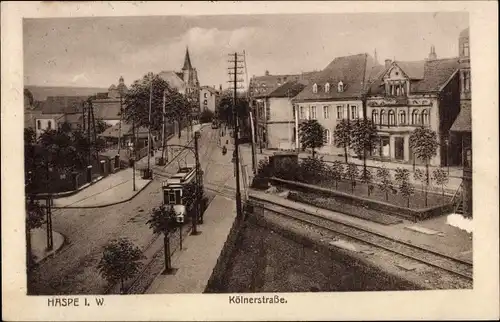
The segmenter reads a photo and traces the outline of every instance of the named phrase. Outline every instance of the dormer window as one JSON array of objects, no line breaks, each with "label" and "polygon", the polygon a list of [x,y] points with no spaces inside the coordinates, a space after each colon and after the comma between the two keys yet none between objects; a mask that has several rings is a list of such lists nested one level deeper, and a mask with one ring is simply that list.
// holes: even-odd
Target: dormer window
[{"label": "dormer window", "polygon": [[329,93],[330,89],[330,85],[331,84],[327,83],[325,85],[325,92],[328,93]]},{"label": "dormer window", "polygon": [[313,89],[313,93],[317,93],[318,88],[317,85],[318,84],[313,84],[312,91]]},{"label": "dormer window", "polygon": [[342,81],[341,80],[338,84],[338,91],[339,93],[344,91],[344,85]]}]

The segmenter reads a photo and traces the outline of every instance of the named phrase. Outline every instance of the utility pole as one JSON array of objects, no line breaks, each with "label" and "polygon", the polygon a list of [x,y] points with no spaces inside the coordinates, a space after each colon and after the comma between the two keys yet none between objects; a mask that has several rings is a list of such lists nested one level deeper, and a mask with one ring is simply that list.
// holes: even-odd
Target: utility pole
[{"label": "utility pole", "polygon": [[234,77],[232,81],[230,81],[233,85],[233,109],[234,131],[234,145],[235,143],[234,159],[236,179],[236,203],[237,217],[242,219],[241,195],[240,188],[239,149],[239,123],[237,107],[237,88],[243,88],[237,85],[243,81],[242,79],[238,79],[238,75],[244,74],[241,70],[244,67],[238,64],[243,62],[242,60],[238,60],[238,53],[234,53],[229,56],[233,56],[234,60],[230,60],[229,63],[234,63],[234,66],[229,68],[229,75]]},{"label": "utility pole", "polygon": [[122,117],[123,112],[122,101],[122,92],[120,88],[120,116],[119,125],[118,142],[118,150],[117,154],[120,156],[121,144],[121,137],[122,121],[123,115]]},{"label": "utility pole", "polygon": [[[166,102],[165,89],[163,92],[163,100],[162,127],[162,162],[164,162],[165,156],[165,142],[166,142],[165,138],[166,124],[165,125],[166,119]],[[168,156],[167,154],[167,158],[168,160]]]},{"label": "utility pole", "polygon": [[200,216],[200,205],[201,201],[200,198],[201,192],[200,194],[201,182],[201,177],[199,161],[199,142],[200,132],[196,131],[194,135],[195,151],[195,175],[196,179],[195,190],[195,212],[192,219],[192,230],[191,235],[198,235],[201,233],[197,229],[197,223]]},{"label": "utility pole", "polygon": [[253,174],[256,174],[257,168],[257,163],[255,141],[255,126],[254,122],[252,109],[253,107],[251,96],[251,89],[250,85],[248,81],[248,76],[246,60],[246,53],[247,52],[243,51],[244,64],[245,68],[245,73],[247,88],[247,98],[249,105],[249,116],[251,124],[251,144],[252,162],[252,166]]},{"label": "utility pole", "polygon": [[148,152],[147,150],[148,156],[148,163],[147,174],[147,178],[150,178],[150,164],[151,150],[152,152],[151,145],[151,113],[152,97],[153,81],[153,77],[154,76],[150,75],[150,90],[149,105],[148,124]]},{"label": "utility pole", "polygon": [[47,245],[47,250],[49,251],[53,249],[53,240],[52,219],[52,214],[51,210],[52,202],[52,196],[50,193],[46,200],[46,215]]},{"label": "utility pole", "polygon": [[132,140],[133,164],[132,163],[133,169],[133,191],[136,191],[136,178],[135,180],[136,174],[135,176],[136,168],[136,151],[136,147],[137,147],[136,143],[135,124],[135,116],[132,120],[132,132],[133,136]]}]

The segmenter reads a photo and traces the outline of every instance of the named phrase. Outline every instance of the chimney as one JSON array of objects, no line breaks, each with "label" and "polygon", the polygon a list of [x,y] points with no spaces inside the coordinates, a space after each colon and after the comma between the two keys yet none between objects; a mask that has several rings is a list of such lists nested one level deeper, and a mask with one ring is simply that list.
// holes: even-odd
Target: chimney
[{"label": "chimney", "polygon": [[429,52],[428,60],[436,60],[437,58],[437,56],[435,52],[435,48],[433,44],[430,49],[430,54]]},{"label": "chimney", "polygon": [[385,68],[387,68],[391,65],[392,61],[393,60],[387,59],[385,59]]},{"label": "chimney", "polygon": [[222,91],[222,85],[220,83],[219,87],[221,93]]}]

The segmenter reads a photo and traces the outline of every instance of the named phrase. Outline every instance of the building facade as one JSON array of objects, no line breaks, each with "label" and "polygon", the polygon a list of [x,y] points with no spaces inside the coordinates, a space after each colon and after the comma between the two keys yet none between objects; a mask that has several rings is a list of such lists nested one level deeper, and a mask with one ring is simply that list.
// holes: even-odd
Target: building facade
[{"label": "building facade", "polygon": [[218,105],[220,93],[213,87],[207,86],[201,86],[200,89],[199,93],[200,95],[199,99],[200,105],[200,111],[209,110],[215,113],[216,109]]},{"label": "building facade", "polygon": [[[278,148],[278,146],[269,144],[270,137],[268,128],[269,122],[290,122],[289,119],[286,115],[282,120],[277,114],[271,121],[271,109],[269,95],[280,87],[289,82],[297,82],[303,84],[307,84],[310,79],[317,73],[315,72],[309,72],[300,74],[278,75],[271,75],[267,70],[264,76],[253,76],[250,81],[249,88],[250,100],[251,98],[250,107],[253,114],[256,136],[258,145],[263,148]],[[293,96],[285,98],[290,101],[289,104],[291,108],[291,100]],[[283,97],[279,100],[273,100],[274,102],[283,101]]]},{"label": "building facade", "polygon": [[463,178],[462,213],[467,216],[472,216],[472,168],[472,120],[471,116],[472,112],[471,97],[471,75],[470,54],[469,27],[460,33],[458,41],[459,43],[459,64],[460,86],[460,112],[453,124],[451,131],[452,136],[460,143],[462,153],[461,164],[463,167]]},{"label": "building facade", "polygon": [[324,139],[324,146],[317,152],[335,155],[341,155],[345,153],[343,148],[335,146],[334,133],[337,124],[342,120],[352,121],[364,117],[365,105],[365,94],[370,82],[381,72],[382,68],[368,53],[335,58],[322,72],[321,72],[293,99],[295,118],[298,125],[305,120],[315,119],[325,128]]},{"label": "building facade", "polygon": [[367,117],[377,126],[379,139],[372,152],[371,157],[383,160],[407,163],[422,164],[414,155],[409,144],[409,138],[413,130],[418,127],[427,127],[436,132],[438,137],[439,148],[435,157],[430,160],[430,164],[435,166],[454,165],[460,162],[460,157],[455,142],[451,141],[449,137],[450,128],[459,111],[457,105],[459,98],[458,85],[458,58],[442,59],[437,59],[434,46],[431,49],[428,60],[407,62],[386,60],[385,69],[378,79],[370,87],[366,104]]}]

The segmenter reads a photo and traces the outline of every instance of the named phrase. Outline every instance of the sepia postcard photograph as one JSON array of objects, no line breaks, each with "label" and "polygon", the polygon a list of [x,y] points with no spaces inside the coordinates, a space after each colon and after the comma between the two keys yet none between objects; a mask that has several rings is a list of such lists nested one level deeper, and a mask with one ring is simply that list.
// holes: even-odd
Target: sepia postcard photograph
[{"label": "sepia postcard photograph", "polygon": [[498,6],[493,2],[334,2],[60,2],[2,2],[2,310],[6,320],[282,320],[474,319],[499,318],[498,233]]}]

